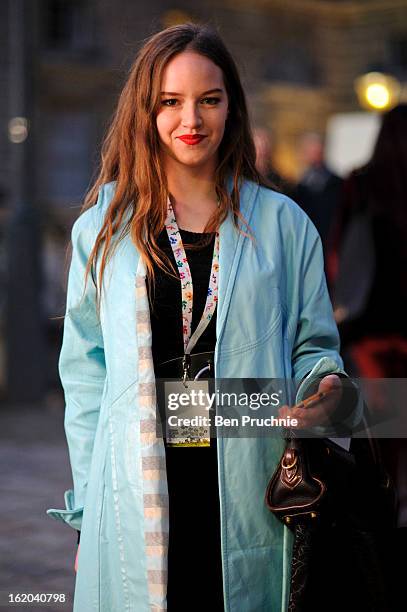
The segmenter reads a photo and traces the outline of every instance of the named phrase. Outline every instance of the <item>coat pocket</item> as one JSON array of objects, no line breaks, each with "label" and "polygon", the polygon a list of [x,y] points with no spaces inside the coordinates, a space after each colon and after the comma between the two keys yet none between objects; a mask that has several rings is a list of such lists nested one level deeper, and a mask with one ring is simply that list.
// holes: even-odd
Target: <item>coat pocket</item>
[{"label": "coat pocket", "polygon": [[250,296],[250,299],[240,300],[239,307],[230,308],[225,326],[225,331],[221,341],[220,351],[223,356],[242,352],[261,345],[272,337],[282,333],[283,308],[281,303],[280,288],[276,287],[262,288],[261,294]]}]

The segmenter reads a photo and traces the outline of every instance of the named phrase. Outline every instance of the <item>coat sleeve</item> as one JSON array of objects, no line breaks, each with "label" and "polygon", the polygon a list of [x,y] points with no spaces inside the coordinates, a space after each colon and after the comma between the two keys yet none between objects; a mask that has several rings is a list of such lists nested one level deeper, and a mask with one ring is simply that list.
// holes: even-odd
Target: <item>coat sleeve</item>
[{"label": "coat sleeve", "polygon": [[[73,480],[73,489],[65,492],[65,510],[51,509],[47,510],[47,514],[66,523],[76,529],[80,529],[81,525],[93,448],[106,376],[105,357],[102,330],[96,311],[96,290],[90,274],[85,287],[84,275],[88,258],[97,234],[94,221],[96,205],[81,215],[74,224],[72,231],[72,256],[68,280],[66,314],[64,323],[63,340],[59,360],[59,372],[65,396],[65,417],[64,422]],[[102,191],[99,196],[98,205],[102,197]]]},{"label": "coat sleeve", "polygon": [[[297,301],[297,321],[295,337],[292,353],[292,361],[293,377],[298,387],[295,402],[299,402],[315,390],[316,383],[325,375],[332,373],[347,378],[339,352],[340,346],[339,335],[334,318],[325,278],[323,252],[320,238],[313,224],[306,218],[304,225],[303,239],[298,243],[303,245],[296,254],[296,273],[295,277]],[[341,423],[332,428],[326,427],[317,427],[313,430],[320,435],[337,435],[339,425],[350,429],[360,422],[363,408],[363,404],[355,385],[349,381],[346,385],[346,398],[352,397],[352,401],[347,401],[347,407],[342,401],[340,407]],[[353,386],[355,393],[349,393],[348,389]]]}]

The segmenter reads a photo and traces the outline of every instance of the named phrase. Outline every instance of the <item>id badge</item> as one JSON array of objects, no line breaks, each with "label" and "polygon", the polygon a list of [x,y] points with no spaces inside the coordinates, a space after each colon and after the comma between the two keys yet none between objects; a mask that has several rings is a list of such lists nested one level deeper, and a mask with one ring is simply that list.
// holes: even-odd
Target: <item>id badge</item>
[{"label": "id badge", "polygon": [[186,386],[180,381],[165,381],[164,386],[165,418],[165,433],[167,445],[173,447],[210,447],[211,410],[215,395],[209,393],[209,380],[204,380],[188,381]]}]

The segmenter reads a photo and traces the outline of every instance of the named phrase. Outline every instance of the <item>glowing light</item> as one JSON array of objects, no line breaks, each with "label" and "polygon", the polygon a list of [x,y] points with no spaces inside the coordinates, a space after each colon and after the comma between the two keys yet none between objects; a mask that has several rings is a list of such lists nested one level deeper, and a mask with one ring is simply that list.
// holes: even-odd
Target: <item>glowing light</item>
[{"label": "glowing light", "polygon": [[386,108],[389,104],[390,98],[390,94],[386,86],[382,84],[372,84],[367,87],[365,95],[367,100],[373,108],[381,109]]},{"label": "glowing light", "polygon": [[28,120],[24,117],[14,117],[9,121],[8,126],[8,131],[9,139],[12,143],[19,144],[25,141],[28,135]]},{"label": "glowing light", "polygon": [[355,81],[355,89],[361,106],[370,110],[386,111],[396,105],[399,101],[401,88],[399,81],[390,75],[376,72],[372,72],[358,77]]}]

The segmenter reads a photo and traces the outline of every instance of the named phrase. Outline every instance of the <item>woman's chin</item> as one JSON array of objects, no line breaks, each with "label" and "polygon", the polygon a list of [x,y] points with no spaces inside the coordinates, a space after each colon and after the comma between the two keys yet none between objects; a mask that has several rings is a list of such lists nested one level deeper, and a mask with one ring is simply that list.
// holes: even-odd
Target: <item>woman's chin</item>
[{"label": "woman's chin", "polygon": [[205,156],[194,154],[190,154],[192,155],[187,155],[177,156],[173,158],[180,164],[187,167],[194,168],[204,168],[209,166],[207,165],[211,165],[212,157]]}]

